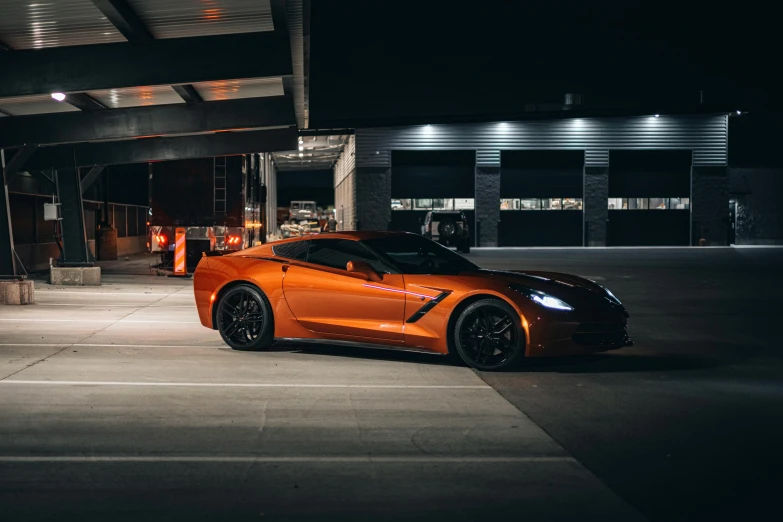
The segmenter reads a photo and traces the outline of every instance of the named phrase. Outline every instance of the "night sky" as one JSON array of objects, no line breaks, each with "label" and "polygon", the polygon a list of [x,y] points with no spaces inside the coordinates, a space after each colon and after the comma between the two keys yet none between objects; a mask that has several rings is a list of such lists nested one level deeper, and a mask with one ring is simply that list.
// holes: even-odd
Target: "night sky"
[{"label": "night sky", "polygon": [[762,87],[776,71],[778,32],[769,8],[725,7],[713,2],[619,2],[615,1],[485,2],[317,0],[312,2],[310,86],[311,128],[415,123],[438,117],[499,117],[522,113],[527,103],[562,103],[564,92],[582,92],[586,103],[595,106],[622,101],[654,107],[661,112],[676,104],[699,104],[699,90],[705,90],[705,103],[759,110],[779,105]]}]

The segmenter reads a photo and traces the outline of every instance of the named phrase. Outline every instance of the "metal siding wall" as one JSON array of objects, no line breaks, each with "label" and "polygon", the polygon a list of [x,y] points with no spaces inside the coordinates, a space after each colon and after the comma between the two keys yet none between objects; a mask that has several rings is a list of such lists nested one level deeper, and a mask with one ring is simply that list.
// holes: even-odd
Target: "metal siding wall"
[{"label": "metal siding wall", "polygon": [[341,230],[355,230],[356,197],[355,184],[356,170],[355,159],[356,141],[354,136],[350,136],[349,140],[334,168],[335,208],[337,211],[337,218]]},{"label": "metal siding wall", "polygon": [[685,149],[694,150],[694,166],[725,166],[727,161],[727,144],[728,120],[726,115],[689,116],[663,116],[658,118],[647,116],[616,118],[582,118],[529,122],[504,122],[454,125],[435,125],[389,128],[356,129],[356,166],[361,167],[390,167],[390,150],[428,150],[471,149],[480,151],[479,161],[491,161],[490,151],[499,150],[571,149],[591,151],[586,160],[601,161],[603,152],[612,149],[641,149],[652,150]]},{"label": "metal siding wall", "polygon": [[267,227],[266,234],[268,240],[272,240],[277,233],[277,196],[276,169],[269,153],[260,154],[261,158],[262,178],[264,184],[267,188],[267,200],[265,210],[265,216]]}]

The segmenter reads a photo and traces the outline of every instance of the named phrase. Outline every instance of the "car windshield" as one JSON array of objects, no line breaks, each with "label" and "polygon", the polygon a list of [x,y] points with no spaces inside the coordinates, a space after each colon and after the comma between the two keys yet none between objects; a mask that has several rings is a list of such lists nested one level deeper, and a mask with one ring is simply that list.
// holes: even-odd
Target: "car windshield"
[{"label": "car windshield", "polygon": [[408,235],[396,235],[362,241],[380,255],[388,260],[404,274],[424,274],[449,275],[480,270],[479,267],[451,250],[435,242],[418,235],[412,234]]}]

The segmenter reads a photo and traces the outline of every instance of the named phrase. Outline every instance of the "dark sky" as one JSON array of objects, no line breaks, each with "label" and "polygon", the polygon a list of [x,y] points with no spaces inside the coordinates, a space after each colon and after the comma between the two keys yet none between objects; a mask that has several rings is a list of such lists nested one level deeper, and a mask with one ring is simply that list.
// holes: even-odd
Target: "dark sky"
[{"label": "dark sky", "polygon": [[770,101],[765,88],[778,66],[779,31],[771,7],[748,7],[748,2],[710,2],[556,1],[540,2],[487,0],[471,2],[431,0],[410,1],[313,0],[311,11],[310,108],[312,128],[415,122],[446,115],[458,116],[507,115],[523,112],[526,104],[548,102],[561,103],[565,92],[581,92],[586,102],[597,105],[624,100],[664,108],[676,103],[698,103],[700,90],[705,90],[705,102],[736,104],[745,108],[763,108]]}]

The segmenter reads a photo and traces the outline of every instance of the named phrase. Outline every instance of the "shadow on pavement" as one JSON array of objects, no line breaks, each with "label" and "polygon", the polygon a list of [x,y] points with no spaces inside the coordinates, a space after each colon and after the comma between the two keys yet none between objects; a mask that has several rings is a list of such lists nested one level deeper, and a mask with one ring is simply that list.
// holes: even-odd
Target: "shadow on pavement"
[{"label": "shadow on pavement", "polygon": [[454,361],[449,357],[437,354],[418,353],[392,349],[354,347],[326,344],[310,344],[291,342],[276,342],[268,351],[315,354],[339,357],[354,358],[373,360],[382,360],[434,365],[453,365]]}]

